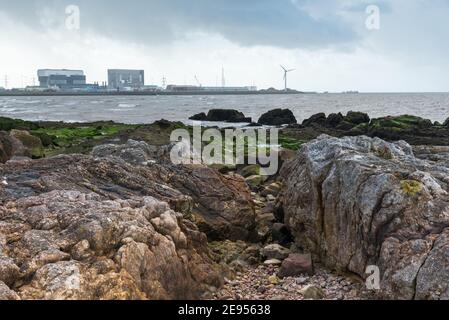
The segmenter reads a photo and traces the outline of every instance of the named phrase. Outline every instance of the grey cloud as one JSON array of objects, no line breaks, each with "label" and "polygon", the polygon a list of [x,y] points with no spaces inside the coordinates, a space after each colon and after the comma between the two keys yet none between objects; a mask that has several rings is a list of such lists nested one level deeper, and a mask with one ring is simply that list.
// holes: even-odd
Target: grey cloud
[{"label": "grey cloud", "polygon": [[0,0],[1,7],[8,13],[15,15],[21,22],[29,24],[36,28],[43,28],[40,17],[45,8],[56,14],[55,25],[64,23],[64,7],[69,4],[78,4],[81,10],[83,30],[93,31],[106,36],[134,42],[139,42],[149,45],[169,42],[192,31],[204,31],[220,34],[229,40],[244,46],[264,45],[288,48],[320,48],[353,43],[360,37],[343,18],[336,14],[327,16],[318,20],[312,17],[306,10],[302,10],[300,4],[307,0],[189,0],[132,0],[128,1],[110,0],[60,0],[46,1],[40,0],[28,1],[20,0],[12,1]]}]

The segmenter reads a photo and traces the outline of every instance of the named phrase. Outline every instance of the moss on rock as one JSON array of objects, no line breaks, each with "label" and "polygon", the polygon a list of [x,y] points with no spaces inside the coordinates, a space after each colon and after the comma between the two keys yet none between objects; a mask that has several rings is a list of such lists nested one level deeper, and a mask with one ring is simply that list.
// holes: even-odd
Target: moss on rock
[{"label": "moss on rock", "polygon": [[423,186],[421,182],[414,180],[402,180],[401,183],[401,188],[404,193],[410,196],[414,196],[421,192],[423,188]]}]

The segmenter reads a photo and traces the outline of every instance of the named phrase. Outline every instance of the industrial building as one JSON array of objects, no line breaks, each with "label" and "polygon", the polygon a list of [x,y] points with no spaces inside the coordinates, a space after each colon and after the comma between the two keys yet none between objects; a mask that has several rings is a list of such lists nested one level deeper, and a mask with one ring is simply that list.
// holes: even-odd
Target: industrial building
[{"label": "industrial building", "polygon": [[144,88],[145,84],[144,70],[138,70],[116,69],[108,69],[108,85],[109,89],[120,90],[118,91],[125,90],[133,90],[140,89]]},{"label": "industrial building", "polygon": [[168,85],[165,91],[178,93],[187,92],[191,92],[195,93],[199,92],[218,93],[236,93],[253,92],[257,91],[257,87],[253,86],[237,87],[206,87],[202,86],[182,85]]},{"label": "industrial building", "polygon": [[86,77],[82,70],[51,69],[42,69],[38,71],[38,78],[41,88],[51,88],[68,89],[81,88],[86,86]]}]

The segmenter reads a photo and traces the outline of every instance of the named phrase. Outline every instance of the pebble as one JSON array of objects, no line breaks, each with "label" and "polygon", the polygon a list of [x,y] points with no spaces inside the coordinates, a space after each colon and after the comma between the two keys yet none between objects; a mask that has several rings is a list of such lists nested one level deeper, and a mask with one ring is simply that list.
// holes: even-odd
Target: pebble
[{"label": "pebble", "polygon": [[308,279],[304,277],[299,277],[301,278],[297,278],[296,281],[296,282],[298,285],[302,285],[308,282]]},{"label": "pebble", "polygon": [[280,280],[279,279],[276,275],[273,275],[269,277],[268,280],[271,284],[275,285],[279,284]]},{"label": "pebble", "polygon": [[268,259],[270,260],[266,260],[264,263],[264,265],[281,265],[282,263],[282,261],[277,259]]},{"label": "pebble", "polygon": [[263,264],[258,266],[251,266],[247,268],[232,281],[228,280],[224,286],[217,291],[212,293],[212,299],[217,300],[239,300],[243,299],[248,300],[305,300],[304,291],[305,288],[310,291],[311,286],[313,293],[317,293],[317,296],[311,297],[306,293],[307,298],[311,298],[331,300],[361,300],[366,292],[364,287],[361,284],[349,282],[345,277],[334,274],[317,264],[314,276],[289,277],[281,280],[276,276],[280,266]]}]

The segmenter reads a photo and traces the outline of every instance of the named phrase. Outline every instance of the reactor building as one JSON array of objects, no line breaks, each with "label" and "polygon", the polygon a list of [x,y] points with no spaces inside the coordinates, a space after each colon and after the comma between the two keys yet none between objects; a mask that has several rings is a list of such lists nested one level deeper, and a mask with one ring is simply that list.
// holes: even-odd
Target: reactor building
[{"label": "reactor building", "polygon": [[68,89],[81,88],[86,86],[86,77],[82,70],[51,69],[39,69],[38,72],[38,78],[41,88],[52,88],[57,87],[61,89]]},{"label": "reactor building", "polygon": [[124,90],[133,90],[140,89],[144,88],[145,84],[144,70],[139,70],[117,69],[108,69],[108,85],[109,89]]}]

